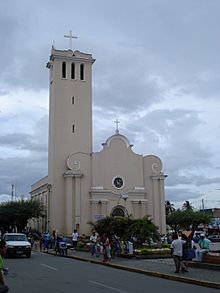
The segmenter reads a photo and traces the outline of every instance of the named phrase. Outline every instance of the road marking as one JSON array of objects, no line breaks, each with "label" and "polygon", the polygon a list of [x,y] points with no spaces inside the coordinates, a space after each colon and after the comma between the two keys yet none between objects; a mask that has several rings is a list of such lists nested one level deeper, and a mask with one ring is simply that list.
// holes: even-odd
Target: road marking
[{"label": "road marking", "polygon": [[128,291],[121,290],[110,286],[108,286],[104,284],[97,282],[89,280],[89,282],[94,284],[97,285],[101,286],[105,288],[110,289],[117,292],[124,293],[128,293]]},{"label": "road marking", "polygon": [[44,264],[40,264],[43,266],[53,270],[58,271],[58,269],[54,267]]}]

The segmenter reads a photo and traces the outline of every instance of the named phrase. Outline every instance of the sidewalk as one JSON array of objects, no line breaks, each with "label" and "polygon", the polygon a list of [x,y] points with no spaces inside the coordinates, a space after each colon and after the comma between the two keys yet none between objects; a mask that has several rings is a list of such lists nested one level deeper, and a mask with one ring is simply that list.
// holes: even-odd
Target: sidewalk
[{"label": "sidewalk", "polygon": [[[180,273],[178,274],[174,273],[175,268],[174,263],[172,258],[162,259],[137,259],[133,258],[117,257],[112,259],[111,263],[106,263],[108,264],[102,262],[102,255],[98,258],[91,256],[89,252],[77,251],[68,250],[68,257],[79,260],[113,267],[118,269],[127,270],[148,275],[168,279],[198,285],[208,287],[220,289],[220,271],[207,268],[208,266],[201,268],[190,267],[189,272],[187,273]],[[48,253],[53,253],[52,251]]]}]

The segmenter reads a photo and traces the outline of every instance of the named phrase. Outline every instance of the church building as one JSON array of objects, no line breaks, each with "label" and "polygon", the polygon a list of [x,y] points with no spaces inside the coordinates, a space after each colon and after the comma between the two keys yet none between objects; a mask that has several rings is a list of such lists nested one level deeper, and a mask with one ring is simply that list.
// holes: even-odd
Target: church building
[{"label": "church building", "polygon": [[91,54],[81,52],[77,50],[56,50],[53,45],[47,67],[50,73],[49,132],[48,175],[32,185],[30,194],[33,199],[38,199],[46,205],[46,214],[44,219],[32,221],[33,228],[43,232],[47,230],[51,232],[55,230],[62,235],[71,235],[75,228],[80,233],[90,234],[91,228],[88,222],[94,222],[107,216],[118,216],[125,217],[130,214],[136,219],[149,215],[158,227],[161,234],[166,233],[165,212],[164,183],[165,176],[162,170],[162,162],[157,156],[153,155],[144,156],[133,152],[132,147],[127,137],[120,133],[117,121],[116,130],[102,145],[101,151],[93,153],[92,146],[92,66],[95,61]]}]

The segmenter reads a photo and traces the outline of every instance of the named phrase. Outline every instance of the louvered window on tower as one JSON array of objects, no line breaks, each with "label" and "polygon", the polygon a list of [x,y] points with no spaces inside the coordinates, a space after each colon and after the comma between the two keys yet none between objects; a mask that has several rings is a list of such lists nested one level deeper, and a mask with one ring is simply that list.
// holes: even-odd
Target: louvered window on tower
[{"label": "louvered window on tower", "polygon": [[84,80],[84,64],[80,64],[80,80]]},{"label": "louvered window on tower", "polygon": [[75,131],[75,125],[72,125],[72,133],[76,132]]},{"label": "louvered window on tower", "polygon": [[75,97],[73,95],[72,100],[72,104],[75,104]]},{"label": "louvered window on tower", "polygon": [[62,78],[66,78],[66,62],[63,62],[62,65]]},{"label": "louvered window on tower", "polygon": [[71,79],[75,79],[75,63],[72,63],[71,66]]}]

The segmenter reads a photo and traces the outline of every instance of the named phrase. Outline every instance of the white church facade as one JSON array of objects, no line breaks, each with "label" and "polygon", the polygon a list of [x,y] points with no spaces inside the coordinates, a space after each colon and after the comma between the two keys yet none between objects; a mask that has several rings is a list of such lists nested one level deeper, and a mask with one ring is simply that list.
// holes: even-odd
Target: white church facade
[{"label": "white church facade", "polygon": [[48,169],[48,175],[32,185],[30,194],[32,198],[41,200],[46,205],[46,215],[44,219],[33,221],[33,228],[42,232],[47,229],[51,232],[55,230],[64,235],[71,235],[75,228],[80,233],[90,234],[91,227],[87,224],[90,220],[94,222],[106,216],[124,216],[131,215],[135,218],[142,218],[146,215],[150,216],[158,227],[161,234],[166,233],[165,210],[164,181],[165,177],[162,171],[162,162],[157,156],[151,155],[144,156],[134,153],[128,139],[120,133],[118,127],[113,135],[106,140],[101,151],[97,152],[92,152],[92,65],[95,61],[91,54],[83,53],[79,51],[65,50],[58,50],[52,47],[50,59],[47,65],[50,72],[49,132]]}]

